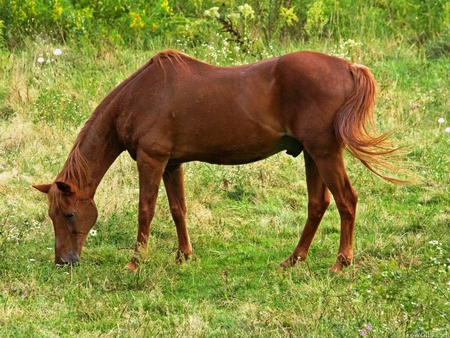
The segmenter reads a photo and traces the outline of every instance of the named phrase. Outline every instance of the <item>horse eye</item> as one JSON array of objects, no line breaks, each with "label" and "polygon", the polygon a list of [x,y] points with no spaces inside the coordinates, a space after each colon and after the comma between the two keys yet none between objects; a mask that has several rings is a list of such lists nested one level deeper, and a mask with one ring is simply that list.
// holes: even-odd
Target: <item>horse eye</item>
[{"label": "horse eye", "polygon": [[69,212],[71,213],[67,213],[65,216],[66,219],[69,220],[73,219],[75,215],[75,213],[73,212]]}]

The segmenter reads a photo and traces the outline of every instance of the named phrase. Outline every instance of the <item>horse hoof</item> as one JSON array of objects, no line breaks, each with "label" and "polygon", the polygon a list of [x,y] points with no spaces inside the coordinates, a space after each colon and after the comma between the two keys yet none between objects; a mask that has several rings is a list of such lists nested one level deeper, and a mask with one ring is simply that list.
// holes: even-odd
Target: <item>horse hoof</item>
[{"label": "horse hoof", "polygon": [[180,264],[184,263],[186,261],[190,260],[192,254],[184,254],[180,252],[179,252],[175,260],[175,264],[179,265]]},{"label": "horse hoof", "polygon": [[136,273],[137,271],[137,267],[135,262],[134,261],[130,261],[125,267],[124,269],[132,273]]},{"label": "horse hoof", "polygon": [[342,274],[342,270],[343,268],[341,264],[340,263],[336,263],[329,269],[329,273],[334,274]]},{"label": "horse hoof", "polygon": [[283,268],[287,268],[293,265],[290,264],[290,263],[289,259],[287,259],[285,260],[278,265]]},{"label": "horse hoof", "polygon": [[292,256],[291,256],[279,264],[281,268],[282,267],[284,268],[293,267],[299,259],[300,261],[302,260],[298,258],[297,259]]}]

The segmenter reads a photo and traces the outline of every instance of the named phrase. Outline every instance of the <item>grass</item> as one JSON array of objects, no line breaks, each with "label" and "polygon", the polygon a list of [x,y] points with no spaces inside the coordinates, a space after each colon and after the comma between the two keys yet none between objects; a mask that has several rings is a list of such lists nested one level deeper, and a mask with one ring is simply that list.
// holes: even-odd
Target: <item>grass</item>
[{"label": "grass", "polygon": [[[394,186],[373,176],[351,157],[347,156],[348,172],[359,194],[354,264],[338,276],[328,274],[327,270],[334,263],[339,241],[339,219],[336,207],[331,205],[315,238],[307,263],[288,269],[280,269],[277,264],[289,255],[297,242],[306,218],[306,186],[302,160],[280,154],[264,161],[245,166],[230,167],[196,163],[186,164],[186,191],[189,209],[188,222],[195,253],[192,260],[182,265],[175,265],[176,234],[162,186],[157,206],[157,215],[153,223],[148,261],[134,275],[121,270],[131,256],[137,229],[137,173],[134,163],[125,153],[115,162],[100,185],[96,197],[99,213],[95,236],[88,236],[81,266],[57,268],[52,265],[54,233],[46,209],[44,196],[31,188],[31,184],[51,182],[59,171],[82,124],[102,98],[117,84],[157,51],[97,49],[67,44],[62,47],[63,55],[56,57],[51,53],[57,46],[44,41],[10,53],[1,52],[0,105],[0,337],[225,337],[324,337],[357,337],[365,330],[366,336],[395,337],[418,335],[445,336],[450,329],[448,310],[450,303],[450,225],[449,188],[450,135],[443,130],[450,125],[448,59],[427,60],[421,52],[392,44],[364,45],[357,50],[361,61],[371,67],[380,87],[377,111],[379,127],[384,130],[395,129],[393,140],[411,149],[405,165],[423,179],[415,186]],[[307,48],[331,53],[340,47],[313,45]],[[39,55],[52,61],[37,64]],[[437,121],[441,116],[447,121],[440,126]],[[279,48],[277,54],[291,51]]]}]

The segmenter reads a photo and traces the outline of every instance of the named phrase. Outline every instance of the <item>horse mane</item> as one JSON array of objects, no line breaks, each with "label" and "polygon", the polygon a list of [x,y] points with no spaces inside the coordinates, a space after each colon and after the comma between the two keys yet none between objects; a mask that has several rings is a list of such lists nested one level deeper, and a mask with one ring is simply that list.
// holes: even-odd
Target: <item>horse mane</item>
[{"label": "horse mane", "polygon": [[[90,173],[90,169],[85,159],[80,150],[79,143],[76,142],[65,163],[61,171],[55,180],[55,182],[60,181],[60,182],[69,183],[74,186],[77,191],[78,191],[88,184]],[[54,188],[49,191],[49,210],[55,210],[60,207],[64,200],[63,195],[59,189]],[[80,138],[81,132],[77,139]]]},{"label": "horse mane", "polygon": [[81,151],[80,148],[81,143],[85,138],[93,123],[100,113],[100,111],[97,107],[93,113],[85,123],[78,135],[71,150],[67,159],[61,171],[57,177],[55,181],[60,181],[73,184],[77,190],[79,190],[87,185],[91,172],[86,160]]},{"label": "horse mane", "polygon": [[186,62],[185,59],[191,59],[188,55],[178,51],[169,49],[159,52],[158,54],[151,58],[150,63],[156,63],[159,67],[164,68],[164,60],[168,60],[173,66],[177,65],[186,66]]},{"label": "horse mane", "polygon": [[59,173],[58,180],[65,182],[69,182],[73,184],[78,190],[87,185],[91,172],[86,160],[82,154],[80,150],[79,143],[76,143],[73,148],[60,174]]},{"label": "horse mane", "polygon": [[152,58],[149,63],[152,64],[156,64],[158,68],[162,71],[165,81],[166,79],[166,69],[165,65],[167,64],[166,60],[169,62],[173,69],[177,70],[177,66],[178,66],[185,70],[189,70],[186,60],[193,60],[192,58],[185,54],[178,51],[169,49],[164,51],[160,52]]},{"label": "horse mane", "polygon": [[[69,183],[73,185],[77,191],[79,191],[88,184],[89,179],[91,172],[86,160],[81,151],[80,146],[92,124],[100,113],[99,107],[106,101],[106,97],[99,106],[94,111],[82,128],[77,137],[66,161],[61,171],[54,182],[61,181],[59,182]],[[49,210],[55,210],[60,207],[64,202],[63,195],[58,189],[54,188],[49,191]]]}]

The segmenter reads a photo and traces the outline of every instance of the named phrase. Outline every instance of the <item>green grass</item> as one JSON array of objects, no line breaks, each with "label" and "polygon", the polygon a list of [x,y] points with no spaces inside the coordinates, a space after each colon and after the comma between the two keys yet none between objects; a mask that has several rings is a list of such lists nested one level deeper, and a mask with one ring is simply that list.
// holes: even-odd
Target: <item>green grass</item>
[{"label": "green grass", "polygon": [[[392,140],[411,149],[404,165],[423,179],[415,186],[395,186],[373,176],[359,163],[347,155],[348,172],[359,194],[354,264],[338,276],[328,274],[327,270],[334,263],[339,241],[339,217],[335,205],[331,204],[313,243],[307,263],[286,270],[277,265],[293,251],[305,222],[307,202],[303,160],[280,154],[264,161],[245,166],[230,167],[196,163],[186,164],[186,188],[189,229],[194,248],[194,259],[182,265],[175,265],[176,235],[164,191],[161,187],[147,261],[134,275],[122,269],[131,257],[137,230],[137,173],[134,163],[125,153],[114,163],[99,187],[96,198],[99,210],[96,236],[88,236],[80,267],[55,268],[52,262],[54,236],[51,222],[46,215],[45,197],[30,187],[32,183],[50,183],[59,171],[82,124],[102,98],[116,85],[158,50],[97,49],[68,44],[59,58],[52,57],[53,44],[31,44],[10,53],[1,52],[0,103],[0,337],[7,337],[230,337],[355,337],[370,323],[369,337],[398,337],[414,334],[445,336],[450,329],[450,250],[449,161],[450,134],[443,131],[450,124],[449,99],[449,59],[426,60],[423,53],[393,44],[379,43],[360,47],[361,62],[371,67],[380,87],[377,106],[377,120],[381,130],[395,129]],[[337,46],[310,45],[302,47],[331,53]],[[41,55],[55,60],[40,65],[35,61]],[[275,50],[277,55],[297,48],[292,48]],[[442,126],[437,123],[439,116],[447,120]]]}]

